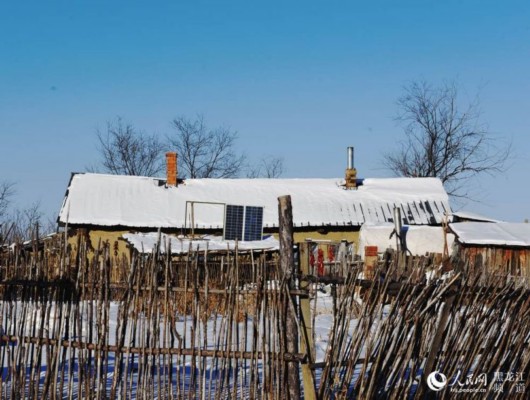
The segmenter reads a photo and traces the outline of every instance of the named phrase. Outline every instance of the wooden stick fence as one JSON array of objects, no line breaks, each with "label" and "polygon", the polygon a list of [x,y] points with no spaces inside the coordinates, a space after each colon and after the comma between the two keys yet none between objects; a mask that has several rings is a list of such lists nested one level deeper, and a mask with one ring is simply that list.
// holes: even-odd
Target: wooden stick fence
[{"label": "wooden stick fence", "polygon": [[[0,312],[4,346],[0,346],[0,362],[3,367],[0,382],[3,398],[191,398],[280,398],[286,383],[285,370],[290,363],[298,364],[305,361],[305,354],[287,351],[284,336],[285,317],[281,310],[287,305],[288,289],[274,283],[283,279],[278,268],[270,268],[269,255],[256,253],[251,266],[253,284],[242,284],[238,254],[227,254],[214,268],[218,275],[213,283],[209,280],[208,253],[193,253],[176,261],[165,253],[133,257],[127,282],[115,284],[110,283],[111,255],[107,245],[100,244],[91,260],[86,253],[72,255],[64,254],[59,268],[51,269],[44,259],[32,259],[31,267],[14,263],[4,266],[4,278],[0,286]],[[175,281],[183,286],[174,286]]]},{"label": "wooden stick fence", "polygon": [[[352,270],[344,280],[324,362],[314,365],[321,368],[319,398],[422,398],[436,395],[442,398],[451,398],[465,395],[465,398],[527,398],[529,389],[530,359],[530,298],[528,290],[511,284],[500,284],[498,280],[479,285],[458,273],[445,281],[414,282],[412,276],[391,288],[390,281],[375,282],[362,293],[361,309],[354,315],[355,292],[359,287],[356,277],[360,271]],[[428,387],[426,378],[431,372],[444,374],[448,380],[438,393]],[[502,379],[503,375],[518,379]]]},{"label": "wooden stick fence", "polygon": [[[204,251],[175,257],[167,254],[133,255],[122,282],[112,282],[113,256],[109,246],[101,242],[92,255],[80,239],[76,255],[65,251],[66,246],[59,245],[52,258],[40,253],[21,256],[14,254],[1,266],[0,297],[0,367],[0,397],[21,399],[56,398],[78,399],[225,398],[282,398],[299,395],[308,398],[422,398],[426,397],[527,398],[530,385],[530,297],[527,289],[504,277],[467,276],[464,271],[429,280],[425,276],[432,260],[416,259],[406,266],[407,274],[397,273],[397,264],[378,265],[373,280],[361,279],[362,263],[353,263],[345,257],[337,259],[333,276],[315,276],[309,265],[310,244],[299,244],[299,262],[288,261],[292,281],[287,278],[278,256],[256,251],[241,257],[235,251],[213,257]],[[318,304],[323,300],[317,288],[324,285],[331,288],[333,321],[326,338],[327,347],[321,358],[316,358],[315,337]],[[437,393],[426,384],[430,373],[442,373],[448,380]],[[303,385],[288,391],[296,377]],[[298,344],[288,340],[295,333]]]}]

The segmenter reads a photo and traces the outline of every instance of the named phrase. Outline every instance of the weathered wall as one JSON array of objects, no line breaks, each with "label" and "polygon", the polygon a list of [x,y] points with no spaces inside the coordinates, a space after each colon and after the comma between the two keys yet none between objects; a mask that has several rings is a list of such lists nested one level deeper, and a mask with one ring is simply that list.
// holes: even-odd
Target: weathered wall
[{"label": "weathered wall", "polygon": [[[123,254],[129,255],[129,250],[126,241],[120,239],[123,234],[130,231],[124,230],[108,230],[101,228],[96,229],[86,228],[81,228],[77,229],[70,229],[69,242],[72,249],[76,249],[78,240],[77,235],[79,234],[85,237],[89,236],[92,249],[97,249],[100,239],[102,243],[108,242],[113,250],[114,256],[120,256]],[[308,239],[317,240],[328,240],[334,242],[339,242],[342,240],[355,243],[356,248],[358,246],[359,234],[358,228],[356,226],[353,230],[348,231],[344,230],[336,231],[332,230],[326,231],[309,230],[297,231],[295,228],[294,237],[294,242],[302,242]],[[197,234],[203,234],[207,232],[201,232]],[[271,233],[276,237],[277,233]]]},{"label": "weathered wall", "polygon": [[69,232],[68,244],[71,246],[72,250],[77,250],[78,242],[78,235],[82,236],[85,239],[89,238],[90,250],[94,250],[97,249],[99,244],[104,245],[107,241],[111,247],[113,256],[118,256],[122,254],[128,254],[129,250],[125,241],[119,239],[122,235],[129,231],[123,230],[112,231],[100,229],[78,228],[80,229],[71,229]]},{"label": "weathered wall", "polygon": [[457,255],[459,264],[463,267],[467,264],[468,273],[475,274],[485,272],[489,274],[508,274],[523,277],[530,282],[530,249],[526,248],[512,248],[492,246],[469,246],[457,244]]}]

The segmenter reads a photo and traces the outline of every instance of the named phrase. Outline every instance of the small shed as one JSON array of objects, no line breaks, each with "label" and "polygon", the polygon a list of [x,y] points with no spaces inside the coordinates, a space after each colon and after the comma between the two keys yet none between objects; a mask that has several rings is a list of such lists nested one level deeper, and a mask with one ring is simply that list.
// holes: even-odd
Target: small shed
[{"label": "small shed", "polygon": [[[445,234],[443,226],[432,226],[420,225],[414,226],[404,225],[401,234],[406,247],[407,253],[413,256],[420,256],[432,253],[438,253],[443,254],[446,246],[450,250],[454,241],[454,235],[450,233]],[[364,259],[365,246],[377,246],[379,252],[383,252],[387,249],[392,249],[396,250],[396,243],[395,228],[394,224],[387,223],[373,224],[367,223],[362,226],[360,230],[358,254]]]},{"label": "small shed", "polygon": [[500,222],[496,223],[486,222],[462,222],[449,224],[450,230],[455,234],[455,246],[454,257],[459,260],[461,265],[467,265],[468,273],[484,273],[522,277],[526,282],[530,282],[530,223],[516,223]]}]

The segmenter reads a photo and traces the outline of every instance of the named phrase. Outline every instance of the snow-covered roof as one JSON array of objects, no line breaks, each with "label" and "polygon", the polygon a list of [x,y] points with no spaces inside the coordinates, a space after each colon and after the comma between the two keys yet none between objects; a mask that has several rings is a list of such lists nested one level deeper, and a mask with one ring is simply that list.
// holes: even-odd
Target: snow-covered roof
[{"label": "snow-covered roof", "polygon": [[[172,254],[184,254],[193,251],[234,251],[236,246],[236,241],[225,240],[221,237],[213,236],[206,236],[205,238],[192,240],[187,238],[178,238],[170,235],[160,234],[160,251],[165,254],[167,245],[169,240]],[[123,236],[135,249],[142,253],[151,253],[158,242],[159,237],[157,233],[126,233]],[[257,241],[239,241],[237,245],[238,251],[261,250],[266,250],[270,251],[279,249],[279,241],[271,236],[263,240]]]},{"label": "snow-covered roof", "polygon": [[465,244],[503,246],[507,246],[530,247],[530,224],[524,223],[511,223],[503,222],[495,223],[473,222],[464,222],[460,223],[454,223],[450,224],[450,228],[456,235],[459,242]]},{"label": "snow-covered roof", "polygon": [[357,190],[344,190],[341,179],[190,179],[176,187],[165,187],[165,180],[146,177],[109,175],[88,173],[79,173],[72,176],[59,216],[61,223],[144,228],[183,228],[186,220],[189,227],[191,205],[186,202],[194,202],[194,219],[196,228],[218,229],[223,227],[224,205],[201,204],[200,202],[213,202],[225,204],[264,206],[264,227],[276,227],[278,223],[278,196],[291,195],[293,208],[293,222],[296,227],[309,226],[358,226],[366,222],[392,222],[394,205],[400,206],[405,224],[440,224],[445,214],[450,212],[448,197],[440,181],[435,178],[408,178],[366,179]]},{"label": "snow-covered roof", "polygon": [[500,222],[500,221],[471,212],[467,211],[459,211],[457,212],[453,212],[452,215],[457,218],[457,220],[477,221],[480,222]]},{"label": "snow-covered roof", "polygon": [[[414,255],[424,255],[427,253],[443,253],[444,249],[444,235],[442,226],[406,226],[406,241],[408,250]],[[377,246],[379,252],[384,252],[387,248],[396,249],[396,237],[394,234],[391,239],[390,236],[394,230],[394,224],[382,223],[384,224],[366,224],[361,227],[359,239],[359,248],[357,253],[364,257],[365,246]],[[448,250],[450,249],[454,241],[454,235],[448,232],[447,237]]]}]

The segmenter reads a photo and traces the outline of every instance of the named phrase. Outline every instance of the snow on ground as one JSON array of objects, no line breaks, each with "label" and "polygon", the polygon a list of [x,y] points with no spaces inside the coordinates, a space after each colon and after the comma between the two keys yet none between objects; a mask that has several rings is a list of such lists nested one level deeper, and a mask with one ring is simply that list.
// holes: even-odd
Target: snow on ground
[{"label": "snow on ground", "polygon": [[[55,303],[48,309],[43,310],[42,304],[34,303],[27,309],[25,316],[21,316],[22,302],[0,302],[0,308],[4,316],[2,327],[6,334],[18,336],[38,336],[41,323],[41,315],[45,312],[42,337],[54,337],[53,333],[57,324],[66,323]],[[324,362],[329,345],[330,334],[334,324],[333,315],[333,299],[330,286],[322,286],[314,291],[315,295],[309,302],[314,313],[315,362]],[[189,316],[180,316],[175,322],[174,328],[182,338],[186,338],[187,344],[183,347],[190,347],[192,338],[195,334],[195,343],[210,349],[215,349],[220,336],[225,319],[220,315],[209,318],[206,324],[200,322],[193,333],[193,319]],[[95,312],[101,304],[97,301],[84,301],[79,304],[82,332],[71,332],[64,339],[75,340],[98,343],[97,328],[90,317],[90,312]],[[235,322],[233,326],[240,332],[238,350],[253,351],[252,339],[255,332],[258,339],[256,350],[263,350],[261,340],[263,329],[262,322],[250,318],[243,322]],[[120,310],[120,303],[111,301],[109,311],[108,344],[114,346],[117,342],[118,317]],[[182,358],[179,365],[174,364],[174,374],[183,374],[184,378],[179,381],[187,386],[192,368],[197,368],[190,356]],[[213,358],[198,358],[203,365],[204,379],[208,380],[216,376],[220,370],[220,361]],[[109,353],[109,366],[106,372],[106,384],[110,388],[114,378],[114,353]],[[153,329],[141,314],[138,329]],[[46,357],[42,357],[43,364],[40,374],[41,383],[44,383],[46,372]],[[348,334],[350,338],[358,324],[357,319],[351,319]],[[131,327],[132,321],[128,322],[125,344],[130,343],[132,332]],[[76,398],[78,376],[74,375],[72,383],[73,398]],[[170,347],[169,341],[162,343],[163,334],[160,333],[160,342],[155,343],[154,347]],[[248,362],[240,360],[238,368],[243,371],[249,368]],[[71,367],[77,369],[76,359],[73,359],[74,365],[70,366],[71,359],[63,365],[66,370]],[[4,364],[1,371],[5,379],[8,375],[9,364]],[[138,355],[127,368],[138,368]],[[237,337],[235,334],[230,342],[236,350]],[[142,334],[137,333],[137,344],[141,341]],[[160,328],[162,333],[165,325],[161,319]],[[320,376],[321,370],[316,370],[317,381]],[[268,287],[275,288],[274,282],[269,282]],[[373,329],[377,328],[378,321],[375,321]],[[249,333],[246,338],[243,334],[245,330]],[[258,373],[262,373],[261,366]],[[15,349],[15,345],[9,347]]]},{"label": "snow on ground", "polygon": [[[3,322],[2,328],[6,334],[17,336],[38,336],[42,321],[42,336],[53,338],[53,333],[58,324],[65,324],[64,307],[62,316],[55,303],[43,311],[43,304],[36,303],[25,308],[27,313],[22,317],[23,302],[18,301],[11,303],[0,302],[0,307],[9,306],[10,310],[4,310],[4,315],[10,315]],[[323,361],[327,347],[329,332],[333,324],[332,309],[332,300],[330,295],[319,293],[317,300],[318,314],[315,319],[316,335],[317,361]],[[196,326],[195,339],[195,345],[207,343],[205,348],[214,350],[221,334],[222,328],[226,322],[222,316],[217,316],[209,319],[206,324],[200,323]],[[61,339],[78,340],[89,343],[92,334],[92,342],[98,343],[97,328],[91,321],[89,314],[90,308],[94,313],[100,305],[97,301],[91,302],[85,301],[80,304],[82,332],[70,332],[69,336]],[[252,351],[252,345],[253,332],[257,329],[258,337],[257,350],[262,350],[261,336],[262,328],[259,324],[255,325],[253,320],[249,318],[244,322],[235,323],[235,327],[240,333],[238,350]],[[109,310],[108,345],[115,345],[117,336],[119,307],[119,302],[111,302]],[[186,338],[187,342],[185,347],[189,347],[193,336],[193,319],[189,316],[180,316],[175,323],[175,330],[182,338]],[[182,362],[178,365],[174,365],[175,373],[190,374],[190,368],[196,368],[191,357],[181,357]],[[218,370],[220,361],[213,358],[205,358],[203,361],[205,374],[214,376]],[[114,353],[109,353],[109,367],[106,378],[109,389],[114,377]],[[40,381],[44,383],[47,368],[46,361],[46,352],[43,353]],[[8,356],[2,369],[4,379],[8,377],[9,367]],[[77,374],[71,383],[74,399],[77,391]],[[130,343],[131,335],[131,322],[129,322],[125,344]],[[155,347],[169,347],[169,341],[165,343],[158,343]],[[236,334],[230,342],[236,350]],[[245,369],[250,367],[242,361],[239,368]],[[165,327],[163,320],[160,325],[161,333]],[[137,341],[139,342],[143,334],[137,333]],[[68,370],[69,359],[63,366]],[[131,368],[138,368],[136,360]],[[246,328],[248,334],[246,339],[243,334]],[[138,321],[141,329],[142,316]],[[45,316],[43,322],[41,316],[44,312]],[[14,352],[16,346],[10,345]],[[184,378],[185,385],[189,378]],[[164,337],[160,332],[160,338]],[[144,329],[149,327],[148,323]],[[75,364],[73,368],[78,369]]]}]

